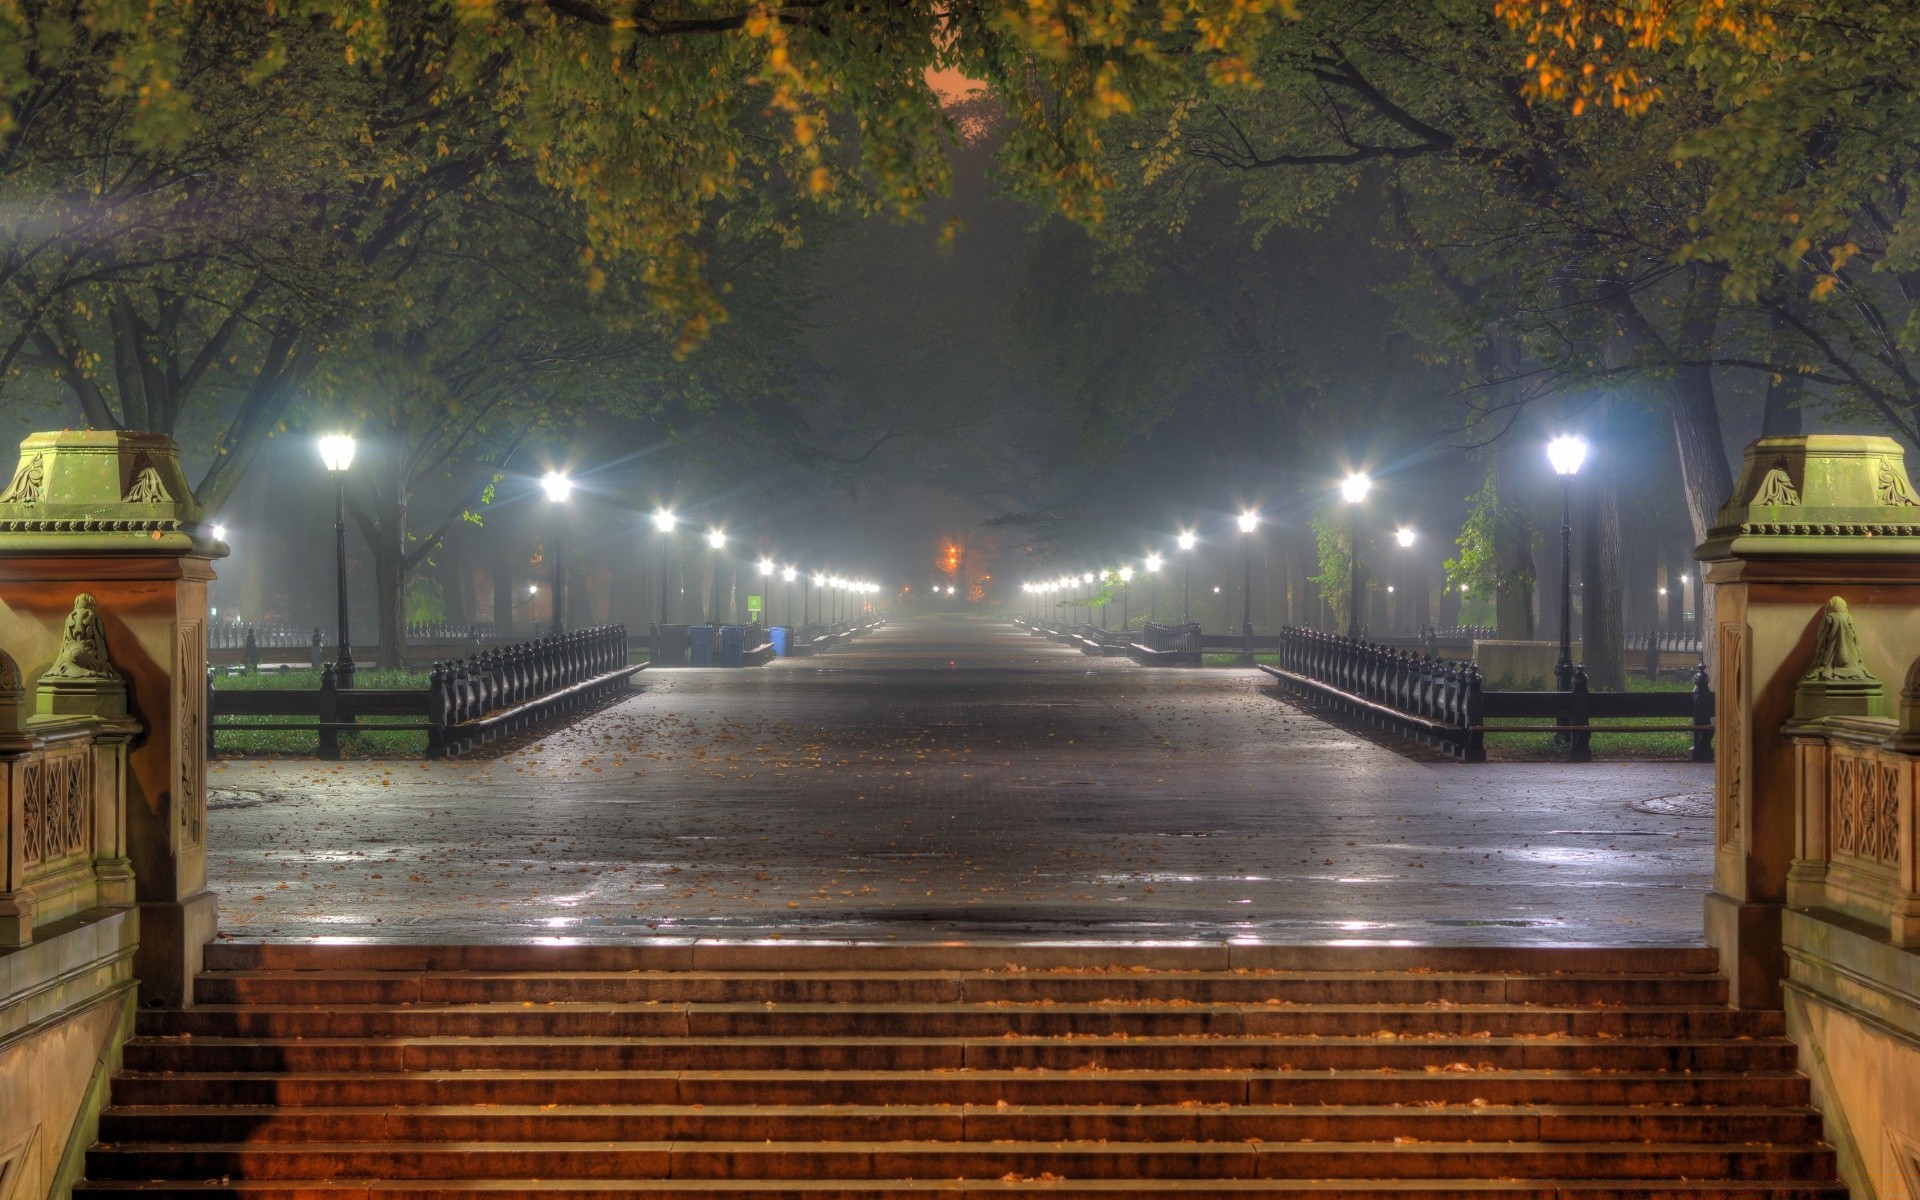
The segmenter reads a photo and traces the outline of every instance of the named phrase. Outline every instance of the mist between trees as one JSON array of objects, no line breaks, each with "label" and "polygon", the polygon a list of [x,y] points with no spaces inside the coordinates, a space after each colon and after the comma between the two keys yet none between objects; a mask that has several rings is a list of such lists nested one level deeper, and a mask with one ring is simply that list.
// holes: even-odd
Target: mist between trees
[{"label": "mist between trees", "polygon": [[[569,546],[592,612],[657,618],[660,563],[700,603],[756,553],[863,560],[911,585],[930,570],[938,539],[981,525],[988,600],[1023,571],[1164,550],[1179,527],[1210,524],[1204,586],[1237,587],[1227,519],[1243,503],[1266,511],[1255,590],[1262,624],[1329,619],[1320,586],[1346,549],[1313,534],[1347,468],[1381,480],[1362,557],[1374,590],[1443,624],[1463,581],[1507,636],[1542,636],[1557,515],[1539,444],[1573,427],[1597,446],[1576,504],[1586,656],[1598,682],[1617,680],[1621,629],[1652,624],[1731,484],[1730,453],[1755,434],[1821,426],[1920,434],[1910,70],[1920,19],[1911,6],[1755,5],[1706,25],[1688,3],[1625,10],[1595,5],[1202,2],[1148,11],[1103,3],[369,5],[359,0],[177,6],[0,1],[0,399],[14,428],[88,424],[173,433],[196,465],[199,496],[239,536],[285,557],[232,601],[242,615],[314,621],[326,504],[307,436],[351,427],[365,448],[350,489],[357,575],[386,653],[408,612],[501,619],[549,568],[551,525],[526,482],[557,463],[589,480]],[[644,513],[668,502],[739,537],[717,562],[646,540]],[[1400,520],[1422,531],[1407,555],[1386,536]]]}]

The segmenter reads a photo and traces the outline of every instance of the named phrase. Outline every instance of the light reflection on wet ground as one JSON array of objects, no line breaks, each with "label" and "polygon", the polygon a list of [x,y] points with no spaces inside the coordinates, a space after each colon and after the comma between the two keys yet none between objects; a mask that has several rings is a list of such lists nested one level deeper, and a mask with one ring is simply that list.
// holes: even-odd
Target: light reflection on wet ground
[{"label": "light reflection on wet ground", "polygon": [[646,673],[633,698],[493,761],[213,764],[210,867],[228,936],[369,937],[430,941],[703,937],[1209,940],[1696,944],[1710,867],[1710,820],[1690,797],[1711,787],[1709,768],[1679,763],[1507,764],[1467,767],[1381,745],[1276,700],[1253,672],[1160,670],[1083,657],[999,626],[948,620],[894,626],[849,649],[757,670]]}]

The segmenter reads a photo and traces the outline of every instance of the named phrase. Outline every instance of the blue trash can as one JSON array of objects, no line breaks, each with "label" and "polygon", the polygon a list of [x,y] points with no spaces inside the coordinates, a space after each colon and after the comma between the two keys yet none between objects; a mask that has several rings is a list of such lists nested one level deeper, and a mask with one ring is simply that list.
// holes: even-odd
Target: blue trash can
[{"label": "blue trash can", "polygon": [[737,625],[720,626],[717,665],[725,667],[743,667],[746,637],[746,627]]},{"label": "blue trash can", "polygon": [[791,629],[785,626],[778,626],[770,629],[770,640],[776,657],[789,657]]},{"label": "blue trash can", "polygon": [[711,625],[697,625],[689,627],[691,651],[691,666],[696,667],[710,667],[715,665],[715,627]]}]

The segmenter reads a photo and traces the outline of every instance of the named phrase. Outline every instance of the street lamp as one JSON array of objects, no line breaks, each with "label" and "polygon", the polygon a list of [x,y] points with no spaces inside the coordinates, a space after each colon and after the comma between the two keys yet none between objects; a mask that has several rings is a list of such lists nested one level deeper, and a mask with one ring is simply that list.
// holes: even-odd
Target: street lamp
[{"label": "street lamp", "polygon": [[720,593],[719,554],[726,544],[726,537],[723,531],[715,529],[708,533],[706,540],[710,548],[710,567],[712,578],[712,592],[707,624],[720,625],[719,614],[721,602]]},{"label": "street lamp", "polygon": [[1359,638],[1362,623],[1362,609],[1360,587],[1360,545],[1358,536],[1360,507],[1371,489],[1372,481],[1366,473],[1354,472],[1343,479],[1340,486],[1342,496],[1349,506],[1349,543],[1350,556],[1348,622],[1347,637]]},{"label": "street lamp", "polygon": [[1244,664],[1251,666],[1254,660],[1253,629],[1251,622],[1251,551],[1252,535],[1258,526],[1259,516],[1255,510],[1245,510],[1238,519],[1239,530],[1247,536],[1243,541],[1244,559],[1243,598],[1243,614]]},{"label": "street lamp", "polygon": [[[1408,598],[1412,594],[1408,586],[1408,576],[1410,568],[1410,555],[1402,555],[1400,589],[1402,595],[1399,603],[1406,611],[1407,620],[1403,622],[1408,632],[1414,632],[1412,620],[1413,610]],[[1401,549],[1410,551],[1417,539],[1416,530],[1404,525],[1396,530],[1395,539]]]},{"label": "street lamp", "polygon": [[668,613],[671,537],[677,523],[677,517],[671,510],[659,509],[652,515],[652,523],[661,537],[660,569],[661,577],[661,598],[658,623],[665,624]]},{"label": "street lamp", "polygon": [[1584,439],[1570,435],[1561,435],[1551,440],[1547,447],[1547,454],[1554,472],[1561,477],[1563,486],[1562,562],[1562,589],[1560,619],[1560,645],[1554,674],[1560,691],[1571,691],[1574,673],[1570,647],[1572,590],[1571,569],[1571,497],[1573,481],[1588,454],[1588,444]]},{"label": "street lamp", "polygon": [[[1189,600],[1190,592],[1190,577],[1191,561],[1190,557],[1183,557],[1183,610],[1182,620],[1183,624],[1191,623]],[[1183,531],[1177,536],[1178,547],[1184,554],[1193,550],[1197,542],[1197,536],[1192,531]]]},{"label": "street lamp", "polygon": [[1129,607],[1130,589],[1130,582],[1135,573],[1129,565],[1121,568],[1118,573],[1122,586],[1123,614],[1122,631],[1128,630],[1130,619]]},{"label": "street lamp", "polygon": [[564,571],[563,541],[565,516],[563,506],[570,496],[573,485],[569,477],[562,472],[550,471],[544,474],[540,482],[547,499],[555,506],[552,600],[552,628],[555,635],[565,632],[566,623],[565,609],[567,593]]},{"label": "street lamp", "polygon": [[785,606],[788,626],[792,626],[791,600],[792,586],[797,577],[798,573],[796,568],[789,566],[782,571],[782,578],[785,584]]},{"label": "street lamp", "polygon": [[337,613],[339,650],[335,665],[336,683],[338,687],[351,687],[355,670],[350,647],[347,581],[347,558],[345,540],[344,477],[355,456],[356,444],[352,435],[341,433],[320,437],[318,447],[325,469],[332,474],[336,484],[336,547]]}]

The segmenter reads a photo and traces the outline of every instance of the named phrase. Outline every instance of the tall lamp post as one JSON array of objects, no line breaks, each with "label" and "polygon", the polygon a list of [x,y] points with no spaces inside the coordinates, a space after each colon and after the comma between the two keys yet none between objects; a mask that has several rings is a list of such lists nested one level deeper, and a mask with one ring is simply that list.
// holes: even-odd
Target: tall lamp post
[{"label": "tall lamp post", "polygon": [[661,536],[660,570],[661,576],[661,591],[658,624],[667,624],[669,598],[671,539],[678,519],[671,510],[662,509],[655,512],[652,519],[655,528]]},{"label": "tall lamp post", "polygon": [[[1163,558],[1157,554],[1149,554],[1144,559],[1143,566],[1150,577],[1156,576],[1163,564]],[[1157,579],[1149,589],[1149,601],[1150,613],[1157,608]]]},{"label": "tall lamp post", "polygon": [[346,530],[344,500],[344,477],[355,456],[356,442],[350,434],[332,434],[319,439],[319,451],[325,468],[333,477],[336,484],[336,537],[337,623],[339,649],[335,665],[336,684],[340,687],[352,687],[355,670],[350,648],[347,576]]},{"label": "tall lamp post", "polygon": [[763,613],[766,617],[767,623],[771,624],[771,582],[776,568],[774,563],[768,559],[762,559],[759,564],[759,570],[767,595],[762,597],[763,607]]},{"label": "tall lamp post", "polygon": [[710,548],[710,566],[713,583],[712,588],[711,603],[708,614],[708,624],[717,625],[721,623],[718,618],[721,604],[719,566],[720,553],[726,543],[726,537],[723,531],[714,528],[707,536],[707,543]]},{"label": "tall lamp post", "polygon": [[571,479],[562,472],[550,471],[541,478],[541,485],[546,497],[554,506],[554,532],[552,598],[552,632],[557,635],[565,632],[567,592],[564,559],[565,502],[569,499],[572,487]]},{"label": "tall lamp post", "polygon": [[[823,589],[823,603],[821,613],[821,617],[824,622],[825,614],[824,591],[827,581],[824,573],[815,573],[809,580],[810,587]],[[810,594],[807,585],[803,585],[803,623],[807,622],[809,615]]]},{"label": "tall lamp post", "polygon": [[1360,544],[1359,540],[1360,508],[1371,488],[1371,479],[1367,474],[1355,472],[1343,479],[1340,486],[1342,496],[1349,506],[1349,595],[1347,633],[1348,638],[1359,638],[1362,626],[1362,598],[1360,586]]},{"label": "tall lamp post", "polygon": [[797,577],[798,573],[796,568],[789,566],[782,571],[782,578],[785,585],[785,607],[787,623],[790,627],[793,625],[792,618],[791,604],[793,584]]},{"label": "tall lamp post", "polygon": [[1123,566],[1118,573],[1122,587],[1123,612],[1122,631],[1126,631],[1129,627],[1130,619],[1129,605],[1130,597],[1130,582],[1135,574],[1131,566]]},{"label": "tall lamp post", "polygon": [[[1406,625],[1406,632],[1415,632],[1412,627],[1411,591],[1408,586],[1409,567],[1411,556],[1403,554],[1401,562],[1400,581],[1401,605],[1407,609],[1406,615],[1408,619],[1400,624]],[[1403,551],[1411,549],[1417,540],[1416,531],[1411,527],[1400,527],[1395,534],[1395,540]]]},{"label": "tall lamp post", "polygon": [[1183,554],[1183,583],[1182,596],[1183,600],[1182,619],[1183,624],[1191,623],[1189,599],[1190,595],[1190,579],[1191,561],[1190,554],[1197,542],[1196,535],[1190,531],[1183,531],[1178,538],[1178,545]]},{"label": "tall lamp post", "polygon": [[1555,675],[1559,690],[1571,691],[1574,671],[1571,655],[1571,618],[1572,596],[1571,563],[1571,499],[1573,482],[1588,452],[1588,445],[1584,439],[1570,435],[1562,435],[1549,442],[1546,450],[1555,474],[1561,477],[1563,488],[1562,560],[1562,584],[1559,653],[1555,668]]},{"label": "tall lamp post", "polygon": [[1251,621],[1251,550],[1252,536],[1259,522],[1258,512],[1247,510],[1240,515],[1238,522],[1240,530],[1245,536],[1243,540],[1244,557],[1243,566],[1243,626],[1242,630],[1244,643],[1243,658],[1245,665],[1251,666],[1254,661],[1253,628]]}]

